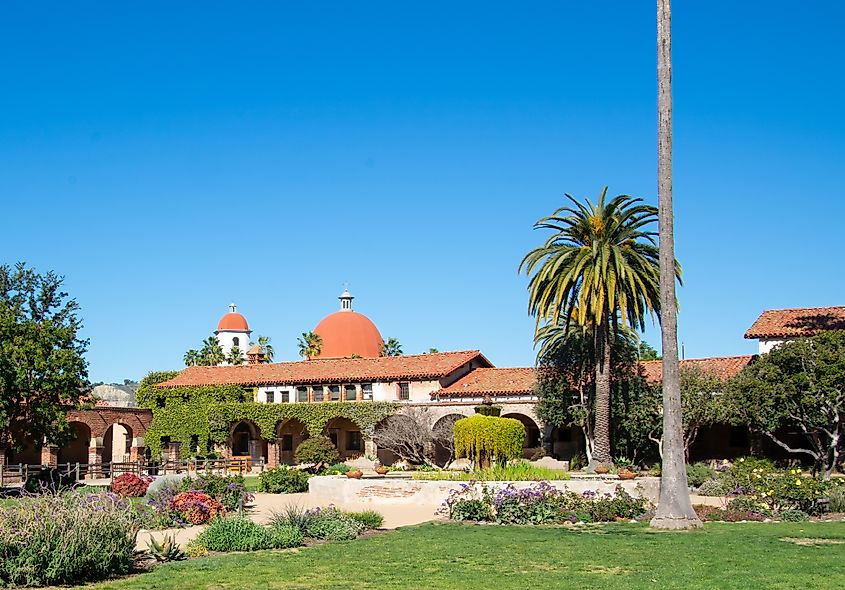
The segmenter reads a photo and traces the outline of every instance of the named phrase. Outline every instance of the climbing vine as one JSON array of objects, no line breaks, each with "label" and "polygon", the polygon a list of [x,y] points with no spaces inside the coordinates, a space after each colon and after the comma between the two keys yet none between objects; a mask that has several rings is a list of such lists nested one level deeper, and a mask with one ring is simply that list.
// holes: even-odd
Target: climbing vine
[{"label": "climbing vine", "polygon": [[284,420],[296,419],[302,422],[312,436],[321,434],[327,423],[334,418],[346,418],[358,425],[363,435],[369,437],[381,420],[397,412],[401,405],[396,402],[373,402],[351,403],[343,402],[272,404],[254,402],[254,389],[231,385],[192,387],[156,388],[155,385],[176,376],[175,372],[150,373],[141,383],[137,394],[138,406],[149,408],[153,414],[153,421],[144,441],[154,457],[162,451],[161,439],[168,436],[171,441],[181,443],[181,453],[185,458],[195,452],[201,455],[209,453],[213,444],[227,442],[232,423],[247,419],[257,425],[261,438],[275,441],[277,425]]}]

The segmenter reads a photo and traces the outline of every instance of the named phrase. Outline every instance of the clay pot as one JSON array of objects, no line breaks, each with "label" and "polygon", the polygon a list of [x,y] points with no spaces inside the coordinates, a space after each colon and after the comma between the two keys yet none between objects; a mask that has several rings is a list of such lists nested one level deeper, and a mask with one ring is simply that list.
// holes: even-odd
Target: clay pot
[{"label": "clay pot", "polygon": [[598,465],[595,469],[595,473],[598,474],[603,475],[609,473],[609,467],[605,465]]},{"label": "clay pot", "polygon": [[620,480],[631,480],[637,477],[637,473],[629,470],[621,470],[616,474]]},{"label": "clay pot", "polygon": [[354,479],[360,479],[364,473],[360,470],[356,469],[357,470],[351,470],[346,473],[347,478]]},{"label": "clay pot", "polygon": [[389,471],[386,467],[380,466],[375,469],[376,473],[383,476],[387,474]]}]

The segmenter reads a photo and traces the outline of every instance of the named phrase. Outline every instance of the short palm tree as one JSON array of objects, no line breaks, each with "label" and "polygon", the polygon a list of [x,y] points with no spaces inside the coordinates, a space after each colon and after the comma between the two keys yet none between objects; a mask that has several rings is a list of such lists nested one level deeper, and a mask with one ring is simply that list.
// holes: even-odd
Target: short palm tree
[{"label": "short palm tree", "polygon": [[403,354],[402,347],[397,339],[390,337],[387,341],[382,343],[381,351],[380,352],[380,356],[385,357],[392,356],[390,357],[400,356]]},{"label": "short palm tree", "polygon": [[[274,349],[270,342],[271,338],[264,336],[259,336],[257,344],[264,356],[264,362],[270,363],[273,359],[274,355]],[[250,342],[249,345],[251,347],[256,345],[256,342]]]},{"label": "short palm tree", "polygon": [[[549,229],[554,232],[543,245],[529,252],[519,265],[529,276],[529,313],[536,317],[535,337],[542,340],[546,326],[567,326],[573,322],[587,330],[594,339],[595,363],[595,447],[592,466],[611,463],[610,430],[610,337],[623,326],[644,330],[646,316],[659,312],[659,269],[656,233],[648,228],[657,221],[657,209],[632,196],[620,195],[606,201],[607,187],[603,187],[596,204],[587,199],[583,203],[566,194],[570,203],[537,222],[534,229]],[[680,279],[680,267],[676,266],[676,273]]]},{"label": "short palm tree", "polygon": [[244,358],[242,353],[240,349],[236,344],[231,349],[229,354],[226,358],[226,362],[231,365],[240,365],[244,363]]},{"label": "short palm tree", "polygon": [[308,359],[319,356],[322,348],[322,339],[319,334],[312,332],[307,332],[302,334],[298,341],[299,353],[301,357]]},{"label": "short palm tree", "polygon": [[196,366],[199,362],[200,353],[195,349],[190,349],[184,354],[183,360],[186,366]]},{"label": "short palm tree", "polygon": [[226,360],[223,350],[216,336],[212,335],[207,338],[203,341],[203,346],[200,352],[199,364],[207,366],[216,366],[222,363]]}]

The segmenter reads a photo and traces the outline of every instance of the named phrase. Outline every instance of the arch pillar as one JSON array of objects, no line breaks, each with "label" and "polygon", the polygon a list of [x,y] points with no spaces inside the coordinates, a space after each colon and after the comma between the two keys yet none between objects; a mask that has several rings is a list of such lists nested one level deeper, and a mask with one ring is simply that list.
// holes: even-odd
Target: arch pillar
[{"label": "arch pillar", "polygon": [[52,444],[45,444],[41,449],[41,464],[45,466],[54,467],[58,465],[58,460],[59,446]]},{"label": "arch pillar", "polygon": [[378,447],[371,435],[364,438],[364,452],[365,456],[377,457]]},{"label": "arch pillar", "polygon": [[281,442],[279,438],[268,441],[267,467],[271,469],[279,466],[279,453],[281,446]]},{"label": "arch pillar", "polygon": [[143,437],[134,437],[132,441],[130,449],[130,462],[136,462],[140,461],[144,458],[145,452],[145,442]]},{"label": "arch pillar", "polygon": [[90,441],[88,452],[88,470],[86,475],[86,479],[96,479],[102,476],[103,441],[102,437],[92,437]]}]

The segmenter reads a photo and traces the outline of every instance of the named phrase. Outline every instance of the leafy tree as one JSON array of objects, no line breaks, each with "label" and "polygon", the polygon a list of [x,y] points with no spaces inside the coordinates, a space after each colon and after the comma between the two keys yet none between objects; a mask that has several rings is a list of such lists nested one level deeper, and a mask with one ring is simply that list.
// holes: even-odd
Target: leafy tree
[{"label": "leafy tree", "polygon": [[240,365],[244,363],[244,357],[240,349],[236,344],[231,349],[229,354],[226,358],[226,362],[231,365]]},{"label": "leafy tree", "polygon": [[430,347],[428,350],[428,354],[432,354],[440,352],[439,351],[438,349],[434,347]]},{"label": "leafy tree", "polygon": [[638,347],[638,355],[639,359],[644,361],[651,360],[660,360],[661,358],[656,350],[650,345],[646,342],[640,340]]},{"label": "leafy tree", "polygon": [[[736,421],[749,425],[789,452],[811,457],[828,479],[839,460],[845,443],[845,331],[828,331],[812,337],[786,343],[761,356],[738,374],[733,380],[729,400],[730,410]],[[797,429],[803,433],[803,445],[794,445],[784,435],[783,429]]]},{"label": "leafy tree", "polygon": [[184,362],[186,366],[197,366],[200,362],[200,354],[198,350],[194,349],[189,349],[185,354],[183,358]]},{"label": "leafy tree", "polygon": [[562,326],[564,330],[573,322],[593,337],[595,385],[594,451],[592,464],[612,464],[610,440],[611,346],[613,335],[621,327],[644,329],[646,316],[659,310],[658,255],[654,232],[647,228],[657,220],[657,209],[625,194],[606,201],[607,187],[603,187],[596,204],[586,199],[583,204],[566,194],[570,203],[537,222],[534,229],[549,229],[554,232],[543,245],[529,252],[519,265],[531,278],[529,284],[529,312],[537,319],[535,337],[542,340],[544,326]]},{"label": "leafy tree", "polygon": [[[264,356],[264,362],[268,363],[272,362],[274,355],[274,349],[270,342],[271,338],[264,336],[259,336],[257,343],[261,350]],[[251,347],[257,344],[255,342],[250,342],[249,345]]]},{"label": "leafy tree", "polygon": [[14,267],[6,265],[0,266],[0,447],[12,445],[22,446],[26,440],[60,444],[71,434],[65,417],[67,410],[80,406],[82,397],[90,390],[84,356],[89,342],[78,337],[82,323],[77,314],[80,306],[62,290],[63,279],[52,272],[40,274],[18,262]]},{"label": "leafy tree", "polygon": [[385,342],[383,342],[382,347],[380,352],[380,356],[385,357],[390,357],[401,356],[403,353],[401,345],[397,339],[391,337]]},{"label": "leafy tree", "polygon": [[679,364],[677,345],[677,304],[674,279],[679,270],[674,255],[674,244],[672,190],[672,77],[671,54],[671,11],[670,0],[657,0],[658,146],[659,288],[659,295],[663,361],[663,459],[661,469],[661,487],[657,511],[651,522],[652,527],[663,529],[685,529],[702,527],[701,522],[692,508],[687,479],[683,435]]},{"label": "leafy tree", "polygon": [[203,345],[200,351],[198,364],[204,366],[216,366],[221,364],[227,359],[220,344],[216,336],[212,335],[203,341]]},{"label": "leafy tree", "polygon": [[322,339],[319,334],[312,332],[307,332],[302,334],[298,341],[299,353],[301,357],[308,359],[319,356],[322,348]]}]

